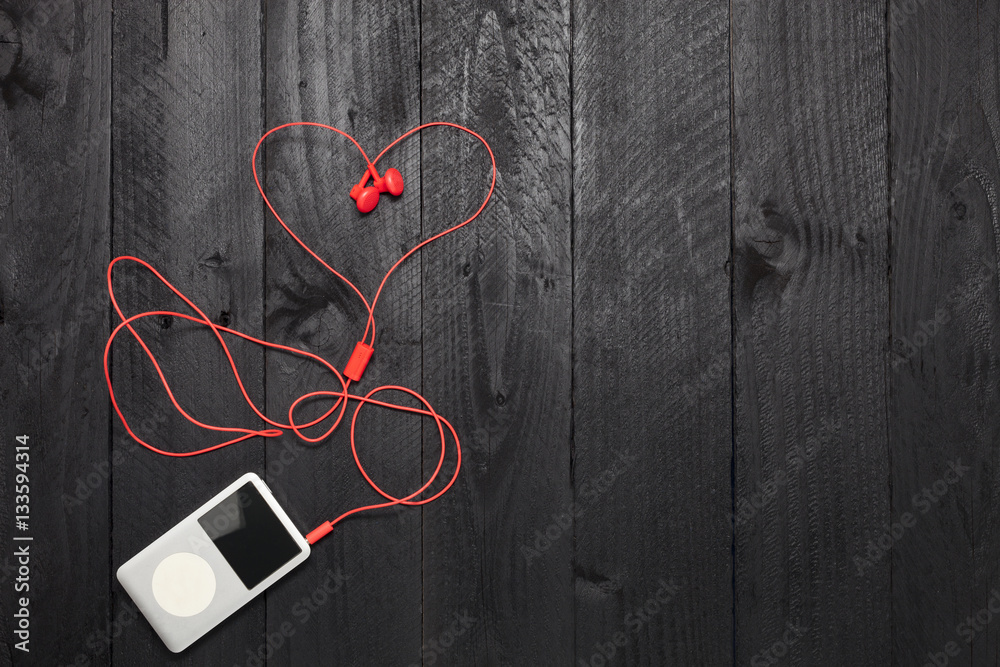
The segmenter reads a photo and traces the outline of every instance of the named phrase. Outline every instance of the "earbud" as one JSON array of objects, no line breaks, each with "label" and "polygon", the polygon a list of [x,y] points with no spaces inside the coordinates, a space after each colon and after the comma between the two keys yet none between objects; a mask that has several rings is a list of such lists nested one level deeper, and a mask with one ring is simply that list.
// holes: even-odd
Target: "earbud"
[{"label": "earbud", "polygon": [[[388,192],[394,196],[399,196],[403,191],[403,179],[399,171],[394,168],[387,169],[384,177],[380,176],[374,167],[370,167],[365,173],[360,181],[352,188],[350,195],[356,202],[358,210],[362,213],[369,213],[376,207],[381,192]],[[373,178],[373,185],[367,185],[369,178]]]}]

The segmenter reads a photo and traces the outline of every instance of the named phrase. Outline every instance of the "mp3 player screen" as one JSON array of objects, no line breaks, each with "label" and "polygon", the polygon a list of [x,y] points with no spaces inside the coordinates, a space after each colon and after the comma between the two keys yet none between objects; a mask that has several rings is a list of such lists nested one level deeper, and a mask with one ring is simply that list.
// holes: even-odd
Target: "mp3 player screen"
[{"label": "mp3 player screen", "polygon": [[253,484],[248,482],[198,519],[199,523],[249,591],[302,551]]}]

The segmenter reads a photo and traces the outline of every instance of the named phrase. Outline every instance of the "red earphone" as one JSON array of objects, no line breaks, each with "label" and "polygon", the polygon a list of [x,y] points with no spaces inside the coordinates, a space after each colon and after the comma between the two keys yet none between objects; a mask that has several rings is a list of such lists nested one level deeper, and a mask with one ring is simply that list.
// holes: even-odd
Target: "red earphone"
[{"label": "red earphone", "polygon": [[[362,213],[367,213],[373,210],[377,205],[380,193],[388,191],[393,196],[401,195],[404,186],[402,177],[399,171],[394,168],[387,169],[384,177],[380,177],[373,164],[367,169],[362,178],[350,191],[350,197],[356,200],[358,210]],[[366,185],[371,176],[374,180],[372,187]]]},{"label": "red earphone", "polygon": [[[423,247],[469,224],[484,211],[493,194],[497,178],[496,159],[487,141],[473,130],[454,123],[435,121],[410,129],[395,139],[374,158],[370,159],[357,141],[346,132],[325,124],[301,121],[283,124],[267,131],[258,141],[250,159],[254,180],[267,207],[291,238],[321,265],[339,279],[359,297],[368,315],[365,329],[342,373],[328,361],[311,352],[267,341],[217,323],[146,261],[132,256],[118,256],[108,265],[107,284],[110,301],[120,321],[110,334],[104,351],[104,371],[112,405],[126,431],[140,445],[158,454],[173,457],[197,456],[255,437],[276,438],[290,430],[304,442],[317,443],[331,435],[342,421],[349,401],[358,403],[350,423],[350,444],[355,463],[364,479],[386,502],[365,505],[345,511],[331,521],[326,521],[306,536],[309,543],[314,543],[333,529],[334,525],[357,513],[396,505],[419,506],[434,501],[450,489],[457,478],[462,462],[461,444],[455,428],[417,392],[398,385],[381,385],[361,395],[350,392],[351,384],[360,381],[376,345],[374,310],[389,278],[400,265]],[[487,153],[491,169],[489,187],[481,204],[469,217],[418,242],[395,261],[384,275],[371,301],[351,282],[326,262],[291,229],[269,200],[257,171],[258,153],[266,139],[276,132],[291,127],[313,127],[335,132],[347,139],[357,148],[367,165],[363,178],[351,189],[350,194],[362,213],[372,212],[382,191],[399,197],[403,190],[403,178],[398,170],[389,167],[381,177],[374,166],[388,151],[407,138],[430,127],[447,127],[464,132],[481,142]],[[243,398],[253,411],[267,426],[244,427],[209,424],[198,420],[180,404],[155,356],[133,324],[147,317],[175,317],[209,328],[229,363]],[[174,407],[183,418],[201,428],[234,436],[223,442],[190,451],[177,452],[159,448],[147,442],[134,432],[119,406],[112,383],[109,358],[113,342],[122,329],[128,331],[147,355]],[[436,468],[420,488],[404,496],[396,497],[383,490],[369,476],[358,457],[355,439],[355,427],[359,411],[363,405],[378,406],[434,419],[441,446]],[[318,363],[333,376],[332,388],[308,392],[291,401],[285,422],[267,416],[247,392],[233,356],[226,341],[226,337],[236,337],[272,350],[280,350]],[[112,279],[114,267],[125,260],[140,265],[178,297],[196,315],[166,310],[153,310],[127,316],[116,299]],[[456,453],[455,468],[449,480],[432,495],[427,495],[442,469],[446,451],[446,433],[454,441]],[[305,401],[328,400],[331,406],[321,415],[303,423],[294,421],[297,407]],[[407,394],[421,403],[419,407],[378,400],[373,396],[386,390]],[[309,436],[305,430],[332,419],[330,426],[321,435]]]}]

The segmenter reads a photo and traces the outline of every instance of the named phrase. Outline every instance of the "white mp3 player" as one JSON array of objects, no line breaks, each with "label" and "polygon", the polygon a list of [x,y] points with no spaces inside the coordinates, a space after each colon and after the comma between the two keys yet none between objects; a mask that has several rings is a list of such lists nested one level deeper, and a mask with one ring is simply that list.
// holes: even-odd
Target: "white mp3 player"
[{"label": "white mp3 player", "polygon": [[182,651],[306,559],[311,547],[277,502],[264,482],[253,472],[241,477],[125,563],[117,570],[117,578],[168,648],[174,653]]}]

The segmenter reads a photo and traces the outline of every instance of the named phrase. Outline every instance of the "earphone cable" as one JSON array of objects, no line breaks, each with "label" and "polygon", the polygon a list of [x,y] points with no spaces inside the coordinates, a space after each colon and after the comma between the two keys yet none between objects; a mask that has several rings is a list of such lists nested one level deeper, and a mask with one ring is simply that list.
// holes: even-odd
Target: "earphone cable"
[{"label": "earphone cable", "polygon": [[[397,505],[424,505],[442,496],[454,483],[461,467],[461,447],[458,435],[452,424],[436,412],[425,398],[413,390],[397,385],[380,385],[362,396],[348,393],[353,378],[347,377],[319,355],[303,350],[267,341],[215,323],[192,301],[147,262],[137,257],[127,255],[114,258],[108,266],[107,284],[110,300],[121,322],[111,332],[104,350],[104,372],[113,408],[130,436],[142,446],[158,454],[177,458],[201,455],[255,437],[276,438],[291,430],[303,442],[317,443],[329,437],[342,422],[348,401],[358,402],[351,419],[350,442],[355,464],[368,484],[388,501],[354,508],[323,524],[308,534],[309,543],[313,543],[331,531],[337,523],[359,512]],[[431,122],[413,128],[396,139],[371,160],[356,140],[347,133],[332,126],[311,122],[294,122],[272,128],[261,137],[253,151],[252,167],[255,183],[268,208],[288,234],[311,256],[354,291],[362,301],[368,314],[366,326],[358,346],[367,348],[369,357],[375,342],[374,309],[390,276],[407,259],[426,245],[469,224],[483,212],[494,192],[497,172],[495,156],[484,138],[469,128],[449,122]],[[439,126],[457,129],[474,136],[487,149],[492,169],[490,187],[483,202],[473,214],[462,222],[419,242],[400,257],[384,275],[370,304],[359,288],[325,261],[300,238],[281,217],[266,195],[257,172],[257,154],[264,141],[278,130],[297,126],[317,127],[335,132],[350,140],[362,155],[368,169],[375,173],[375,166],[384,155],[403,140],[427,128]],[[197,419],[181,406],[153,352],[132,325],[145,317],[175,317],[209,327],[225,354],[244,400],[258,417],[272,428],[256,429],[208,424]],[[188,452],[175,452],[159,448],[145,441],[134,432],[120,408],[113,387],[109,366],[110,351],[115,338],[124,329],[128,330],[152,364],[173,406],[186,420],[202,429],[238,435],[221,443]],[[360,407],[367,404],[433,418],[440,436],[441,452],[434,472],[420,488],[406,496],[397,498],[386,492],[373,481],[363,466],[357,452],[355,430]],[[295,399],[289,407],[287,424],[268,418],[249,396],[226,340],[225,336],[233,336],[264,347],[300,356],[318,363],[335,376],[340,386],[340,391],[322,390],[309,392]],[[114,268],[121,262],[133,262],[145,268],[198,315],[166,310],[154,310],[126,316],[116,300],[112,279]],[[446,428],[455,442],[456,463],[454,472],[445,486],[429,497],[415,500],[435,482],[444,464],[447,447]],[[302,402],[321,398],[334,399],[331,407],[318,417],[304,424],[295,424],[294,412]],[[421,403],[423,408],[407,406],[375,399],[374,395],[387,390],[407,394]],[[303,431],[325,421],[337,411],[336,417],[328,428],[319,436],[309,436]],[[362,373],[367,362],[367,355],[360,367]]]}]

